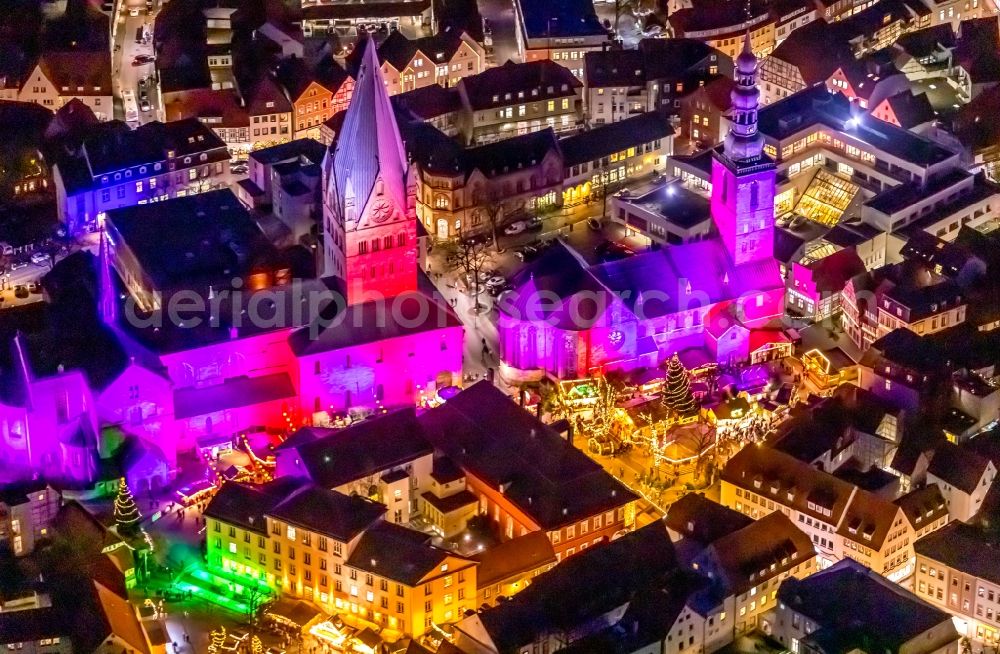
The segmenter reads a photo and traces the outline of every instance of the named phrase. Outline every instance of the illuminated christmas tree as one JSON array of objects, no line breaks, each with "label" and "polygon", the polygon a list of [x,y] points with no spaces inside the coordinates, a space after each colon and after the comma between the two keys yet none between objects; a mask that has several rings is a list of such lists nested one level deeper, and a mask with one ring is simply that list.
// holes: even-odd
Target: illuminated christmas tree
[{"label": "illuminated christmas tree", "polygon": [[688,417],[697,413],[698,408],[691,392],[687,371],[675,353],[669,361],[667,367],[664,391],[662,395],[662,401],[665,406],[681,417]]},{"label": "illuminated christmas tree", "polygon": [[114,519],[118,529],[119,534],[125,534],[134,533],[138,528],[141,515],[134,499],[125,479],[121,478],[119,484],[117,495],[114,501]]}]

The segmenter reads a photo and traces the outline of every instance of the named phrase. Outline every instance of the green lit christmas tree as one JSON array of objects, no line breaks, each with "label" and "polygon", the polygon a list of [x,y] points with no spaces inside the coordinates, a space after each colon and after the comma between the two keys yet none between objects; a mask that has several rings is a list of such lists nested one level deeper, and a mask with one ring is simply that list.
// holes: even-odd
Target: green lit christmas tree
[{"label": "green lit christmas tree", "polygon": [[121,478],[119,484],[117,495],[114,501],[114,519],[118,529],[119,534],[133,534],[137,531],[141,517],[138,507],[130,490],[124,478]]},{"label": "green lit christmas tree", "polygon": [[662,399],[664,405],[680,417],[689,417],[697,413],[698,408],[691,391],[688,373],[675,353],[668,362],[664,389]]}]

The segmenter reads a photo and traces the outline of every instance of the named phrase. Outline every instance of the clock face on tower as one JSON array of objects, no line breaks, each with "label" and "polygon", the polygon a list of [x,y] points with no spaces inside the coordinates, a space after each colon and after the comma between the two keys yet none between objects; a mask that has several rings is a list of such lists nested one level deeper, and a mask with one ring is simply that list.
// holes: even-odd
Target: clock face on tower
[{"label": "clock face on tower", "polygon": [[378,199],[373,205],[371,211],[371,217],[376,222],[383,222],[390,217],[392,210],[390,203],[383,199]]}]

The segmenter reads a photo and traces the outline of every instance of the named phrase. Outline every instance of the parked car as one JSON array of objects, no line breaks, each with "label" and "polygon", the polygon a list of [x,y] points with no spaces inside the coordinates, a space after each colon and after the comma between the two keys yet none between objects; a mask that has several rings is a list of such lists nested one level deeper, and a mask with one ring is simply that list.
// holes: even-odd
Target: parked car
[{"label": "parked car", "polygon": [[156,59],[152,55],[144,54],[140,54],[133,58],[131,65],[135,67],[151,63]]},{"label": "parked car", "polygon": [[27,285],[28,287],[29,293],[34,294],[41,294],[42,290],[40,283],[36,282],[32,282]]},{"label": "parked car", "polygon": [[0,255],[7,256],[13,255],[14,249],[11,245],[5,242],[0,242]]},{"label": "parked car", "polygon": [[23,268],[27,267],[30,263],[26,260],[21,259],[11,263],[10,270],[13,271]]},{"label": "parked car", "polygon": [[230,166],[230,172],[234,174],[245,174],[248,172],[248,168],[246,164],[238,164]]},{"label": "parked car", "polygon": [[142,99],[139,104],[140,111],[147,112],[151,110],[151,105],[147,99]]},{"label": "parked car", "polygon": [[29,292],[28,288],[24,285],[17,285],[14,290],[14,294],[16,298],[23,299],[29,297]]},{"label": "parked car", "polygon": [[30,259],[31,263],[38,265],[43,265],[49,263],[51,257],[49,253],[44,251],[36,251],[31,255]]},{"label": "parked car", "polygon": [[486,280],[485,283],[487,290],[491,290],[495,288],[499,288],[503,287],[507,283],[505,278],[499,275],[493,275]]},{"label": "parked car", "polygon": [[589,229],[593,231],[598,232],[602,231],[603,227],[603,223],[599,219],[595,218],[591,218],[587,220],[587,225]]},{"label": "parked car", "polygon": [[622,244],[612,241],[604,241],[595,248],[595,253],[601,262],[606,262],[615,261],[627,258],[633,255],[634,251]]},{"label": "parked car", "polygon": [[526,246],[516,251],[515,255],[517,259],[523,262],[527,262],[532,260],[538,256],[538,249],[532,246]]},{"label": "parked car", "polygon": [[519,234],[525,231],[528,226],[527,222],[523,220],[519,220],[509,224],[503,228],[503,233],[507,235],[514,235]]}]

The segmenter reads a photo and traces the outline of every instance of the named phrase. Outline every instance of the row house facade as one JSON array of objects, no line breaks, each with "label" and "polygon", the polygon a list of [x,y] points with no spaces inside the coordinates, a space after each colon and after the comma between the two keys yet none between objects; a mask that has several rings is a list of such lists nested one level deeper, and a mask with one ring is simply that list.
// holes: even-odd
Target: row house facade
[{"label": "row house facade", "polygon": [[[394,32],[377,47],[383,75],[390,95],[395,95],[436,84],[446,88],[456,86],[461,79],[482,73],[486,70],[486,54],[482,46],[465,32],[456,33],[450,29],[433,36],[411,40],[398,31]],[[354,53],[360,56],[362,48],[358,48]]]},{"label": "row house facade", "polygon": [[75,99],[86,105],[100,121],[107,121],[114,118],[111,60],[107,52],[74,51],[70,52],[47,52],[42,54],[23,80],[0,79],[0,100],[11,100],[34,103],[55,111]]},{"label": "row house facade", "polygon": [[225,187],[230,183],[229,156],[225,143],[208,127],[194,118],[170,123],[150,123],[133,131],[122,125],[96,126],[76,151],[63,154],[54,164],[54,177],[59,218],[71,234],[98,220],[111,209],[188,195]]},{"label": "row house facade", "polygon": [[287,494],[279,491],[284,479],[260,490],[228,483],[206,509],[207,560],[209,565],[253,580],[272,591],[311,602],[331,613],[350,612],[393,631],[413,637],[423,636],[435,627],[457,621],[476,600],[476,563],[430,545],[428,535],[381,520],[386,507],[370,500],[320,488],[307,484]]},{"label": "row house facade", "polygon": [[992,569],[993,558],[982,554],[996,547],[981,525],[955,522],[915,542],[916,572],[912,590],[922,599],[952,615],[958,632],[973,641],[993,647],[1000,643],[1000,577]]},{"label": "row house facade", "polygon": [[467,144],[483,144],[549,128],[558,133],[577,131],[580,126],[582,114],[582,83],[564,68],[548,60],[520,64],[510,62],[477,75],[462,78],[457,85],[463,107],[459,120],[459,130]]},{"label": "row house facade", "polygon": [[911,576],[913,568],[913,527],[900,507],[782,452],[764,447],[750,447],[743,450],[729,461],[722,474],[721,503],[756,519],[775,511],[782,512],[811,537],[817,551],[820,569],[846,558],[851,558],[896,582]]}]

